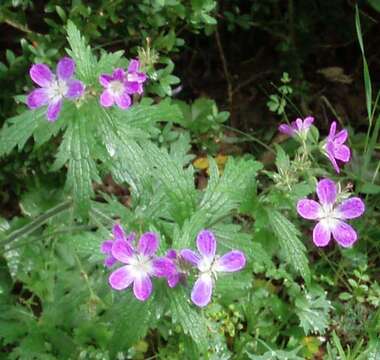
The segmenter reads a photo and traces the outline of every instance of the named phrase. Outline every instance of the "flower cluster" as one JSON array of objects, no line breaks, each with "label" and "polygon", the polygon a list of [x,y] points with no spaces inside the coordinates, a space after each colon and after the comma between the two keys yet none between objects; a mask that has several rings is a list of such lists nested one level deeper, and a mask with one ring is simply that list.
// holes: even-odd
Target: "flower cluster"
[{"label": "flower cluster", "polygon": [[[83,82],[74,78],[76,64],[71,58],[65,57],[58,62],[56,74],[53,74],[49,67],[44,64],[36,64],[31,67],[30,72],[31,79],[40,87],[32,91],[27,97],[27,104],[30,109],[35,109],[43,106],[47,106],[46,118],[50,121],[56,121],[59,115],[63,104],[64,99],[73,101],[78,99],[84,95],[86,87]],[[126,72],[121,68],[115,69],[111,75],[107,74],[100,74],[99,81],[104,89],[100,96],[100,104],[104,107],[109,107],[115,104],[122,109],[126,109],[130,107],[132,103],[131,94],[143,94],[143,84],[147,79],[147,75],[139,70],[140,64],[138,60],[132,59]]]},{"label": "flower cluster", "polygon": [[[365,210],[364,202],[358,197],[348,198],[347,194],[339,191],[335,183],[329,179],[322,179],[317,184],[316,191],[319,201],[304,199],[299,200],[297,204],[297,211],[300,216],[306,219],[318,221],[313,230],[313,241],[316,246],[323,247],[329,245],[332,236],[341,247],[351,247],[357,240],[357,233],[345,220],[353,219],[361,216]],[[345,143],[348,138],[348,132],[345,128],[337,132],[337,125],[335,121],[331,123],[328,136],[324,142],[322,148],[325,155],[327,156],[336,172],[340,172],[338,161],[345,163],[349,162],[351,155],[350,149]],[[299,136],[305,140],[309,130],[314,120],[311,116],[303,119],[297,119],[289,125],[283,123],[279,127],[279,131],[290,136]]]},{"label": "flower cluster", "polygon": [[198,235],[196,241],[198,252],[188,249],[183,249],[178,252],[172,249],[168,251],[165,257],[155,256],[159,246],[159,240],[157,234],[149,232],[143,234],[135,245],[135,235],[131,234],[127,237],[120,225],[115,225],[113,229],[113,239],[104,241],[101,246],[101,252],[106,254],[105,265],[112,268],[117,262],[124,264],[112,272],[109,277],[109,285],[116,290],[124,290],[133,284],[133,293],[138,300],[145,301],[150,297],[153,287],[151,277],[165,277],[170,288],[185,282],[190,273],[189,268],[195,268],[197,275],[197,279],[194,284],[191,294],[191,299],[194,304],[200,307],[206,306],[211,300],[213,289],[218,273],[239,271],[245,267],[246,260],[243,252],[235,250],[228,252],[221,257],[216,254],[217,243],[214,234],[208,230],[202,230]]}]

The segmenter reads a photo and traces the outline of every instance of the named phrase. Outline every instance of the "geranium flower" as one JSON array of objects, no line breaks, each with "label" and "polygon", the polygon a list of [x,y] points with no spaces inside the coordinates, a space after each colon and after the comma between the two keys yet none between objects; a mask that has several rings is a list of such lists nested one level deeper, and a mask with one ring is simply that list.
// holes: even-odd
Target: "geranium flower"
[{"label": "geranium flower", "polygon": [[117,262],[117,260],[112,254],[112,247],[114,243],[115,240],[120,240],[125,241],[129,243],[131,243],[134,241],[135,235],[134,233],[129,234],[126,238],[126,236],[123,229],[119,224],[115,224],[112,231],[113,235],[113,239],[111,240],[107,240],[102,243],[100,249],[103,254],[107,255],[105,259],[104,264],[105,266],[110,268],[111,267]]},{"label": "geranium flower", "polygon": [[306,219],[318,221],[313,231],[313,241],[316,246],[321,247],[327,246],[331,240],[331,236],[343,247],[351,247],[357,240],[357,232],[344,220],[353,219],[359,217],[364,213],[365,209],[364,203],[358,196],[340,201],[338,199],[337,188],[334,182],[329,179],[323,179],[318,182],[316,190],[319,202],[308,199],[299,200],[297,206],[297,211],[299,215]]},{"label": "geranium flower", "polygon": [[116,290],[123,290],[127,288],[133,283],[133,291],[136,298],[141,301],[145,301],[150,297],[153,287],[151,277],[168,277],[176,271],[173,267],[173,263],[168,259],[164,257],[155,257],[159,244],[158,236],[154,233],[148,232],[143,234],[140,238],[136,250],[132,244],[122,239],[116,238],[112,246],[112,256],[125,265],[112,272],[109,278],[109,282],[112,288]]},{"label": "geranium flower", "polygon": [[35,109],[47,105],[47,119],[50,121],[55,121],[58,117],[62,107],[63,99],[65,98],[72,100],[79,98],[84,93],[85,87],[82,82],[73,78],[75,70],[75,63],[71,58],[65,57],[59,61],[57,66],[56,75],[53,74],[48,66],[44,64],[36,64],[31,67],[30,72],[31,79],[41,87],[32,91],[27,98],[27,104],[30,109]]},{"label": "geranium flower", "polygon": [[216,240],[214,234],[208,230],[203,230],[198,234],[196,242],[199,253],[193,251],[189,249],[183,249],[180,254],[187,261],[192,265],[197,267],[199,271],[199,275],[193,287],[191,295],[191,299],[193,303],[200,307],[204,307],[210,302],[213,290],[214,282],[219,272],[233,272],[241,270],[245,266],[246,260],[244,255],[241,251],[233,250],[220,257],[216,255]]},{"label": "geranium flower", "polygon": [[112,75],[106,74],[100,75],[99,80],[100,84],[105,88],[100,97],[100,104],[104,107],[111,107],[116,103],[119,108],[124,109],[129,108],[132,103],[129,90],[126,81],[126,73],[122,68],[118,68],[113,71]]},{"label": "geranium flower", "polygon": [[282,124],[278,127],[279,131],[289,136],[299,135],[300,136],[306,138],[307,133],[309,129],[314,121],[314,117],[308,116],[310,117],[306,117],[303,121],[301,118],[298,118],[289,125],[287,124]]},{"label": "geranium flower", "polygon": [[335,121],[331,123],[329,134],[326,140],[326,144],[324,148],[327,155],[337,173],[339,173],[340,169],[336,160],[342,161],[342,162],[346,163],[350,160],[351,154],[350,148],[346,145],[344,145],[348,137],[348,133],[346,129],[342,129],[340,132],[336,133],[336,123]]}]

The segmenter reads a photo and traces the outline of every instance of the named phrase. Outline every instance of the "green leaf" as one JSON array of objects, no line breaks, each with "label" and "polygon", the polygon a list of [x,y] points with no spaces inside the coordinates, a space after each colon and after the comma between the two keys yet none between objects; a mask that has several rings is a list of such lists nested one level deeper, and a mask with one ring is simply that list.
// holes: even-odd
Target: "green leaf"
[{"label": "green leaf", "polygon": [[284,216],[279,212],[273,209],[268,209],[268,218],[273,231],[278,239],[282,250],[283,250],[286,261],[289,263],[299,272],[306,282],[310,282],[310,271],[307,258],[305,254],[306,248],[299,238],[299,232],[293,224]]},{"label": "green leaf", "polygon": [[11,125],[3,127],[0,134],[0,156],[8,154],[17,146],[19,151],[23,148],[28,139],[32,136],[33,132],[37,129],[39,125],[43,123],[46,126],[44,111],[42,110],[37,110],[35,111],[27,111],[19,115],[12,118],[8,119],[7,123]]},{"label": "green leaf", "polygon": [[152,318],[153,304],[153,300],[152,298],[145,302],[142,302],[134,298],[130,291],[128,291],[118,298],[117,302],[113,306],[109,315],[112,321],[114,331],[109,343],[109,347],[114,354],[120,351],[124,351],[135,344],[139,340],[145,336],[149,328],[149,325]]},{"label": "green leaf", "polygon": [[68,54],[72,57],[76,64],[76,73],[79,79],[83,80],[87,85],[97,80],[98,73],[95,71],[97,62],[95,57],[92,53],[91,48],[87,44],[85,39],[77,28],[72,21],[68,21],[67,28],[67,38],[71,48],[71,50],[68,50]]},{"label": "green leaf", "polygon": [[178,287],[171,290],[169,294],[170,302],[170,307],[172,315],[173,321],[181,325],[185,333],[190,335],[194,342],[202,352],[206,351],[208,344],[207,338],[208,336],[208,332],[206,320],[204,318],[190,303],[187,295],[182,287]]}]

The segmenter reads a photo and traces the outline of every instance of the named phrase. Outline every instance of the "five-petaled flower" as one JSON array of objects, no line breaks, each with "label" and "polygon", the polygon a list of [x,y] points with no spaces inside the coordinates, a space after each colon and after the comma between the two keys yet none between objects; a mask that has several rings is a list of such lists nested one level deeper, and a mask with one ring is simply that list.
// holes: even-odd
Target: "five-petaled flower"
[{"label": "five-petaled flower", "polygon": [[141,94],[143,91],[143,83],[146,81],[147,77],[145,73],[139,72],[139,67],[140,65],[138,60],[131,60],[127,72],[121,68],[116,68],[111,75],[109,74],[104,74],[100,75],[99,80],[100,84],[105,88],[100,97],[100,104],[104,107],[111,107],[116,103],[117,106],[122,109],[126,109],[130,107],[132,102],[130,94],[131,95],[135,93]]},{"label": "five-petaled flower", "polygon": [[41,87],[32,91],[27,98],[27,104],[30,109],[35,109],[47,105],[47,119],[50,121],[55,121],[58,117],[62,107],[63,99],[66,98],[70,100],[74,100],[78,98],[84,93],[85,87],[82,82],[73,78],[73,75],[75,71],[75,63],[71,58],[65,57],[58,62],[56,75],[53,74],[48,66],[44,64],[36,64],[31,67],[30,71],[30,75],[33,81]]},{"label": "five-petaled flower", "polygon": [[326,143],[324,147],[325,152],[332,164],[337,173],[341,172],[340,171],[338,164],[336,160],[343,161],[341,162],[347,163],[350,159],[351,154],[350,149],[347,145],[344,145],[348,137],[348,133],[346,129],[343,129],[336,134],[336,127],[337,125],[335,121],[331,123],[329,134],[326,140]]},{"label": "five-petaled flower", "polygon": [[298,201],[297,208],[299,215],[306,219],[318,221],[313,231],[313,241],[316,246],[323,247],[328,245],[332,236],[342,247],[350,247],[357,241],[357,232],[344,220],[353,219],[359,217],[364,213],[365,209],[364,203],[359,197],[355,197],[339,201],[339,195],[335,183],[329,179],[323,179],[318,182],[316,190],[319,202],[308,199],[302,199]]},{"label": "five-petaled flower", "polygon": [[113,239],[104,241],[101,245],[101,249],[100,249],[103,254],[107,255],[104,262],[104,265],[109,268],[113,266],[117,261],[117,260],[112,254],[112,247],[115,240],[119,240],[131,243],[134,241],[135,235],[136,234],[132,233],[127,236],[126,236],[124,231],[122,227],[118,224],[114,224],[112,231],[113,235]]},{"label": "five-petaled flower", "polygon": [[136,298],[141,301],[145,301],[150,297],[153,287],[151,277],[167,277],[174,273],[175,269],[172,262],[168,259],[164,257],[156,257],[155,254],[159,245],[159,240],[157,234],[150,232],[145,232],[140,238],[136,248],[134,248],[132,243],[126,241],[122,238],[116,238],[112,246],[111,252],[113,257],[117,260],[125,264],[125,265],[112,272],[109,278],[109,282],[112,288],[119,290],[124,290],[133,283],[133,291]]},{"label": "five-petaled flower", "polygon": [[287,124],[282,124],[278,127],[279,131],[287,135],[292,136],[298,135],[299,136],[305,139],[309,130],[309,129],[314,121],[314,117],[308,116],[310,117],[306,117],[303,121],[301,118],[298,118],[289,125]]},{"label": "five-petaled flower", "polygon": [[203,230],[198,234],[196,242],[199,253],[193,251],[189,249],[183,249],[180,253],[183,258],[198,269],[199,275],[193,287],[191,295],[191,299],[193,303],[200,307],[206,306],[211,300],[213,285],[218,272],[233,272],[241,270],[245,266],[246,260],[244,255],[241,251],[233,250],[220,257],[216,255],[216,240],[214,234],[208,230]]}]

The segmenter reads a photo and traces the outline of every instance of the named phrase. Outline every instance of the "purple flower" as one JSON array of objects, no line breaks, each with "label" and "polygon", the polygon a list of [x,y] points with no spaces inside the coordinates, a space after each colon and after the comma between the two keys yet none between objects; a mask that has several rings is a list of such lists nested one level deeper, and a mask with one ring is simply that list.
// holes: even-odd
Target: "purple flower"
[{"label": "purple flower", "polygon": [[150,297],[152,290],[151,276],[162,277],[169,277],[175,270],[171,261],[164,257],[160,258],[155,256],[159,243],[158,237],[155,233],[147,232],[141,236],[136,250],[131,243],[127,242],[123,239],[115,239],[112,248],[112,256],[125,265],[112,272],[109,278],[109,282],[112,288],[118,290],[123,290],[127,288],[133,283],[133,291],[136,298],[141,301],[145,301]]},{"label": "purple flower", "polygon": [[177,286],[179,282],[184,282],[186,278],[186,274],[184,270],[183,269],[183,259],[175,250],[171,249],[169,251],[168,249],[166,256],[173,264],[175,270],[167,277],[167,281],[169,288],[173,288]]},{"label": "purple flower", "polygon": [[341,172],[340,171],[338,164],[336,160],[343,161],[341,162],[347,163],[350,159],[351,153],[349,147],[346,145],[344,145],[348,137],[348,133],[346,129],[342,129],[340,132],[336,133],[336,122],[334,121],[331,125],[328,137],[327,138],[326,143],[324,147],[326,154],[328,157],[337,173]]},{"label": "purple flower", "polygon": [[112,247],[114,243],[115,240],[121,240],[126,242],[131,243],[134,241],[135,235],[134,233],[129,234],[127,238],[126,236],[123,229],[122,228],[119,224],[115,224],[112,231],[113,235],[113,240],[107,240],[102,243],[100,249],[102,253],[107,255],[106,260],[105,258],[104,264],[105,266],[110,268],[111,267],[117,262],[117,260],[112,254]]},{"label": "purple flower", "polygon": [[191,297],[192,302],[200,307],[204,307],[210,302],[212,294],[213,284],[218,272],[233,272],[241,270],[245,266],[246,260],[244,254],[240,251],[233,250],[220,257],[216,255],[216,240],[213,233],[208,230],[202,230],[198,235],[196,240],[199,253],[197,253],[189,249],[183,249],[181,252],[181,256],[192,265],[197,267],[199,271],[199,275],[192,290]]},{"label": "purple flower", "polygon": [[54,121],[57,119],[62,107],[63,99],[65,98],[72,100],[79,98],[84,93],[85,87],[81,81],[72,78],[75,71],[75,63],[71,58],[65,57],[58,62],[56,71],[57,75],[53,74],[48,66],[44,64],[36,64],[31,67],[30,71],[30,75],[33,81],[41,87],[32,91],[27,98],[27,104],[30,109],[35,109],[47,105],[47,119],[50,121]]},{"label": "purple flower", "polygon": [[112,75],[106,74],[100,75],[99,80],[100,84],[105,88],[100,97],[100,102],[103,107],[112,107],[115,102],[117,106],[122,109],[126,109],[130,107],[132,102],[130,95],[136,93],[142,94],[143,90],[143,84],[146,80],[146,75],[139,71],[139,60],[131,60],[127,73],[122,68],[118,68],[113,71]]},{"label": "purple flower", "polygon": [[281,124],[278,129],[279,129],[279,131],[287,135],[291,136],[298,135],[305,138],[309,129],[314,121],[314,117],[308,116],[310,117],[307,117],[303,120],[299,118],[298,118],[289,125],[285,124]]},{"label": "purple flower", "polygon": [[319,201],[319,203],[313,200],[307,199],[298,200],[297,211],[299,215],[306,219],[318,221],[313,231],[313,241],[316,246],[323,247],[328,245],[332,236],[342,247],[350,247],[357,241],[357,232],[348,224],[344,220],[360,217],[364,213],[365,209],[364,203],[359,197],[347,198],[341,201],[338,200],[337,188],[334,182],[329,179],[323,179],[318,182],[316,190]]}]

